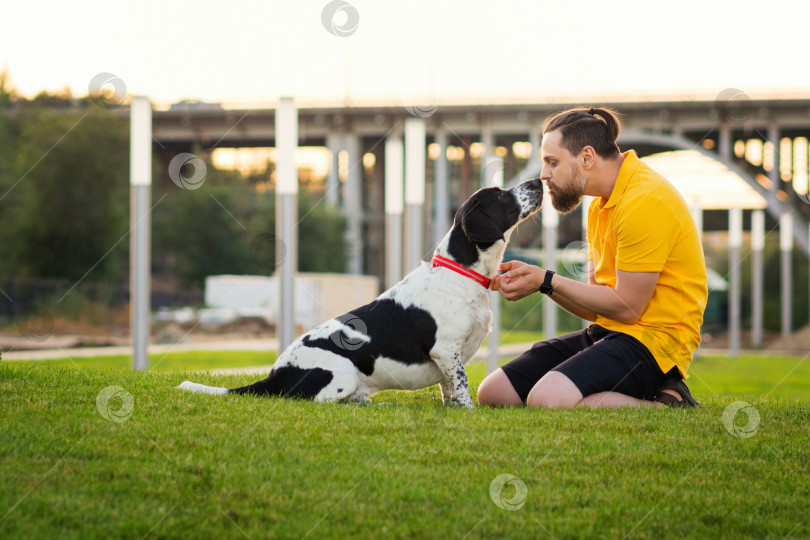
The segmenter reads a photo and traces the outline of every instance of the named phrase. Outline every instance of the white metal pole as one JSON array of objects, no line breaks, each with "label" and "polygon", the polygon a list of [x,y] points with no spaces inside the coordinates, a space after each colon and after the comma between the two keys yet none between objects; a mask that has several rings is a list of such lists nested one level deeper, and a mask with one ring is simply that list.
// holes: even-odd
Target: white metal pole
[{"label": "white metal pole", "polygon": [[[581,234],[583,245],[585,252],[585,261],[583,281],[587,283],[588,281],[588,274],[590,270],[590,266],[587,254],[588,250],[587,230],[588,226],[588,211],[591,204],[596,197],[585,195],[581,204],[581,209],[582,213],[581,218]],[[592,322],[586,319],[582,319],[582,328],[584,329],[589,327]]]},{"label": "white metal pole", "polygon": [[404,203],[403,199],[404,179],[404,152],[402,138],[399,134],[392,134],[387,137],[385,145],[385,200],[386,222],[386,287],[390,287],[402,279],[403,257],[403,217]]},{"label": "white metal pole", "polygon": [[781,325],[781,333],[784,337],[790,335],[792,328],[792,258],[793,236],[793,218],[792,214],[789,210],[782,217],[780,221],[780,241],[781,263],[781,306],[782,310]]},{"label": "white metal pole", "polygon": [[702,244],[703,228],[703,209],[701,205],[699,200],[695,199],[691,208],[691,214],[697,230],[700,239]]},{"label": "white metal pole", "polygon": [[277,210],[276,223],[278,239],[276,243],[276,259],[278,268],[279,306],[278,322],[279,353],[294,341],[294,314],[295,310],[294,277],[297,267],[297,234],[296,229],[297,209],[298,176],[295,161],[295,151],[298,145],[298,118],[296,106],[292,97],[282,97],[276,110],[275,123],[275,134],[277,154],[276,185]]},{"label": "white metal pole", "polygon": [[150,240],[151,231],[149,210],[151,201],[152,167],[152,106],[147,97],[138,96],[133,98],[130,107],[130,171],[131,193],[131,221],[130,254],[131,259],[130,280],[130,330],[133,348],[132,368],[143,371],[148,369],[148,345],[150,330]]},{"label": "white metal pole", "polygon": [[762,346],[763,333],[763,254],[765,239],[765,215],[763,210],[755,210],[752,212],[751,231],[752,265],[752,346],[757,347]]},{"label": "white metal pole", "polygon": [[734,359],[739,356],[740,342],[740,297],[741,293],[740,268],[740,254],[742,242],[742,209],[732,207],[729,211],[729,279],[730,283],[729,290],[729,336],[731,355]]},{"label": "white metal pole", "polygon": [[[498,350],[500,343],[500,302],[501,294],[496,291],[489,291],[489,303],[492,314],[492,322],[491,331],[489,337],[489,353],[487,367],[487,374],[492,373],[498,368],[499,360]],[[493,154],[485,154],[486,159],[483,163],[482,172],[482,182],[484,187],[503,187],[504,180],[503,167],[503,160]]]},{"label": "white metal pole", "polygon": [[[559,215],[552,205],[550,195],[543,198],[542,218],[543,232],[544,256],[544,267],[556,271],[557,230],[559,221]],[[557,336],[557,304],[547,297],[543,297],[543,319],[544,339],[549,339]]]},{"label": "white metal pole", "polygon": [[424,119],[412,117],[405,120],[405,194],[407,227],[406,231],[407,247],[406,271],[410,271],[415,268],[421,263],[423,252],[423,209],[425,198],[426,123]]}]

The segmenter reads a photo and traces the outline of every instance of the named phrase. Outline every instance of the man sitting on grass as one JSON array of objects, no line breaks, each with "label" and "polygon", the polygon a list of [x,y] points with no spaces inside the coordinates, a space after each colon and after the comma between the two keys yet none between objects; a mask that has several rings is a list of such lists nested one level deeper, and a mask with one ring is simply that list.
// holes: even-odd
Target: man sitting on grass
[{"label": "man sitting on grass", "polygon": [[618,407],[647,405],[698,406],[683,381],[700,339],[700,329],[708,295],[705,263],[700,237],[684,199],[670,182],[642,162],[633,150],[621,153],[616,143],[621,126],[614,110],[577,108],[559,113],[547,119],[543,130],[541,179],[546,182],[553,206],[558,212],[569,213],[581,203],[583,195],[596,196],[588,211],[588,283],[582,283],[519,261],[506,262],[500,267],[507,272],[495,278],[490,286],[508,300],[517,300],[540,291],[569,312],[595,323],[583,330],[537,343],[529,350],[488,376],[478,388],[478,400],[481,405],[547,407]]}]

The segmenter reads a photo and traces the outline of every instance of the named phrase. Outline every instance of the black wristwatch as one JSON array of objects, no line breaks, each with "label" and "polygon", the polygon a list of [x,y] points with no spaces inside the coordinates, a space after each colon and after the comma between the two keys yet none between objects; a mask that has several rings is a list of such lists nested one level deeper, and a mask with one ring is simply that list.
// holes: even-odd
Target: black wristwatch
[{"label": "black wristwatch", "polygon": [[546,270],[546,272],[543,284],[539,287],[539,292],[546,295],[550,295],[553,291],[552,283],[552,278],[555,272],[551,270]]}]

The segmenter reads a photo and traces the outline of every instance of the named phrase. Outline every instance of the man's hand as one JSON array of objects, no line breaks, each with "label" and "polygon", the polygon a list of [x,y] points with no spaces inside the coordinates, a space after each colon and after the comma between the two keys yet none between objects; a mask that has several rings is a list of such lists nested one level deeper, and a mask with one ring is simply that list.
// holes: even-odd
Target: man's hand
[{"label": "man's hand", "polygon": [[511,261],[500,264],[500,270],[507,272],[494,277],[489,288],[500,292],[504,298],[511,301],[518,300],[538,291],[545,277],[545,271],[539,267],[519,261]]}]

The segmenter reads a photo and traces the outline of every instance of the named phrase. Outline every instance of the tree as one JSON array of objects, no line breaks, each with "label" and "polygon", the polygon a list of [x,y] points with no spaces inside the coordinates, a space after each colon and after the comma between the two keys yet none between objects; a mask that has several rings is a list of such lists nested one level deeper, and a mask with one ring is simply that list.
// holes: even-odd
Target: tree
[{"label": "tree", "polygon": [[126,119],[112,116],[103,111],[73,112],[65,113],[34,107],[14,118],[20,124],[16,163],[13,168],[14,180],[3,202],[6,210],[0,218],[0,242],[6,246],[7,259],[3,261],[2,272],[10,275],[78,279],[89,276],[91,280],[101,280],[119,276],[124,266],[128,245],[126,238],[128,218],[128,124]]},{"label": "tree", "polygon": [[206,184],[195,190],[169,189],[162,200],[157,201],[153,214],[153,249],[156,272],[178,279],[187,286],[198,288],[203,287],[205,276],[217,274],[241,274],[249,272],[250,260],[247,242],[248,235],[239,217],[242,213],[235,203],[237,199],[230,190],[239,189],[237,185],[231,188],[215,186],[206,179]]},{"label": "tree", "polygon": [[[342,273],[346,271],[348,252],[345,236],[347,228],[346,218],[335,208],[326,204],[323,199],[304,192],[298,192],[298,225],[297,230],[298,240],[298,272],[327,272]],[[251,245],[254,261],[264,273],[273,273],[278,266],[275,253],[276,232],[275,205],[274,194],[268,193],[266,210],[254,217],[250,229],[254,234]]]}]

